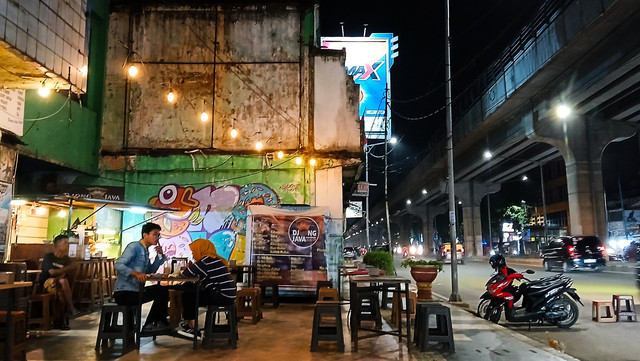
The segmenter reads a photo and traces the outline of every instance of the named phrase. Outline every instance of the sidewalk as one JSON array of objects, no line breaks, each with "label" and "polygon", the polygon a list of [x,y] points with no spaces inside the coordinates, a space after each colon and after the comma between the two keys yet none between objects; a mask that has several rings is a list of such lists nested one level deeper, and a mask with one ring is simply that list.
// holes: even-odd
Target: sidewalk
[{"label": "sidewalk", "polygon": [[[397,337],[387,336],[374,337],[360,341],[358,353],[352,353],[348,325],[348,304],[343,307],[343,318],[345,342],[345,353],[339,353],[334,342],[321,342],[318,352],[311,353],[309,349],[314,305],[310,303],[288,303],[284,302],[278,309],[264,308],[264,319],[254,326],[247,320],[240,321],[238,349],[233,350],[223,341],[217,341],[211,350],[198,349],[194,351],[188,341],[165,336],[158,337],[155,342],[150,338],[143,338],[140,351],[133,351],[125,355],[119,353],[120,341],[116,342],[116,349],[102,354],[97,354],[93,350],[99,318],[98,312],[85,315],[71,321],[72,331],[55,330],[35,333],[28,341],[27,360],[151,360],[155,361],[174,360],[197,360],[211,358],[230,360],[300,360],[329,361],[346,360],[575,360],[570,357],[517,333],[486,321],[461,308],[446,304],[451,310],[456,352],[451,354],[436,346],[421,354],[414,345],[408,354],[405,341],[399,346]],[[382,311],[385,318],[384,327],[388,327],[386,320],[390,320],[390,311]]]}]

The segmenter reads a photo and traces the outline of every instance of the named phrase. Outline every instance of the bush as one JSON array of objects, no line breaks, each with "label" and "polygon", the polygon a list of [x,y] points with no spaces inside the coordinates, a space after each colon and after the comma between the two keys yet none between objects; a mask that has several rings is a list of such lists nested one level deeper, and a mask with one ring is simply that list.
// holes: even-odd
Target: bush
[{"label": "bush", "polygon": [[386,275],[395,275],[395,269],[393,263],[393,258],[391,254],[387,252],[383,251],[371,251],[364,255],[363,262],[368,265],[378,268],[385,271]]},{"label": "bush", "polygon": [[436,266],[439,272],[443,271],[443,267],[444,263],[442,261],[436,260],[423,260],[405,259],[401,264],[402,267],[410,267],[414,266],[431,265]]}]

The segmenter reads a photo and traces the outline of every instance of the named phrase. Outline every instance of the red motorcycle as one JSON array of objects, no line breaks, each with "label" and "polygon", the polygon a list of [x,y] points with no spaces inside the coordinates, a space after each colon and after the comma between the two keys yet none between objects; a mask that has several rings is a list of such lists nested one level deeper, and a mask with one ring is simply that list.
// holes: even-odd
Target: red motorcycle
[{"label": "red motorcycle", "polygon": [[[507,266],[503,256],[497,255],[491,257],[490,264],[497,271],[486,284],[487,291],[482,295],[477,311],[479,316],[496,323],[500,321],[503,311],[507,321],[512,322],[544,323],[545,321],[561,328],[569,328],[576,323],[579,313],[577,302],[584,306],[572,285],[573,281],[569,278],[560,274],[532,281]],[[519,286],[512,285],[515,280],[523,281]],[[534,274],[533,270],[527,270],[526,274]],[[516,307],[516,303],[522,298],[522,303]]]}]

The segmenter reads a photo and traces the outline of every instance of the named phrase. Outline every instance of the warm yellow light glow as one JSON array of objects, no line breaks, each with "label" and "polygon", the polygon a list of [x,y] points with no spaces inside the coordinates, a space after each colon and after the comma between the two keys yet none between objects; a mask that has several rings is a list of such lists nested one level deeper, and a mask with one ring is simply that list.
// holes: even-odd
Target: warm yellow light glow
[{"label": "warm yellow light glow", "polygon": [[50,89],[44,86],[44,83],[42,87],[38,89],[38,93],[40,97],[45,98],[46,98],[50,95],[51,91]]},{"label": "warm yellow light glow", "polygon": [[67,212],[64,210],[59,210],[57,214],[57,217],[62,218],[66,217],[67,216]]},{"label": "warm yellow light glow", "polygon": [[315,166],[316,164],[316,160],[313,158],[312,157],[309,161],[309,163],[311,166]]},{"label": "warm yellow light glow", "polygon": [[277,157],[280,159],[282,159],[284,156],[284,152],[282,151],[278,151],[277,153]]},{"label": "warm yellow light glow", "polygon": [[83,77],[86,77],[88,72],[88,68],[87,65],[84,65],[80,70],[81,73]]},{"label": "warm yellow light glow", "polygon": [[206,112],[202,112],[200,118],[202,122],[207,122],[209,118],[209,116]]},{"label": "warm yellow light glow", "polygon": [[167,94],[167,100],[169,103],[173,103],[174,102],[176,98],[175,94],[171,91]]},{"label": "warm yellow light glow", "polygon": [[255,143],[255,147],[258,151],[262,150],[263,146],[263,143],[260,141],[259,141]]},{"label": "warm yellow light glow", "polygon": [[232,138],[236,138],[238,135],[238,131],[234,128],[232,128],[230,132],[230,134]]},{"label": "warm yellow light glow", "polygon": [[301,157],[297,157],[295,160],[295,162],[297,165],[301,165],[303,160],[302,159]]},{"label": "warm yellow light glow", "polygon": [[15,206],[22,206],[27,204],[26,200],[16,199],[10,201],[10,205]]},{"label": "warm yellow light glow", "polygon": [[128,70],[128,72],[129,76],[134,77],[138,74],[138,68],[133,65],[131,65]]},{"label": "warm yellow light glow", "polygon": [[43,216],[47,214],[47,209],[45,207],[39,206],[36,209],[36,215],[41,216]]}]

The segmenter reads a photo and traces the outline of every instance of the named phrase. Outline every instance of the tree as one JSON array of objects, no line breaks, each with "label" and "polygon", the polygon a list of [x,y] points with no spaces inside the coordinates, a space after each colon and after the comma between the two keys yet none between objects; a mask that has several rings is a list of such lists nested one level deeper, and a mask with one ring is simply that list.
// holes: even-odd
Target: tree
[{"label": "tree", "polygon": [[524,207],[519,206],[515,205],[511,205],[504,211],[503,217],[507,220],[513,223],[514,230],[518,232],[522,232],[525,224],[526,224],[529,217],[528,210]]}]

